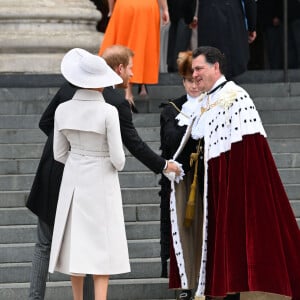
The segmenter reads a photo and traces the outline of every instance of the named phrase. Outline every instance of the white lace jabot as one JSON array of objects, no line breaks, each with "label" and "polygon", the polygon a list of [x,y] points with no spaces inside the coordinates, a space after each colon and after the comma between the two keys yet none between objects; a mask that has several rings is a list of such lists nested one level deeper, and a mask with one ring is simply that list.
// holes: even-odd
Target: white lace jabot
[{"label": "white lace jabot", "polygon": [[178,120],[178,126],[185,126],[189,125],[197,113],[199,112],[201,104],[202,97],[202,93],[200,96],[196,97],[191,97],[191,96],[187,94],[187,101],[182,105],[181,112],[176,116],[176,120]]}]

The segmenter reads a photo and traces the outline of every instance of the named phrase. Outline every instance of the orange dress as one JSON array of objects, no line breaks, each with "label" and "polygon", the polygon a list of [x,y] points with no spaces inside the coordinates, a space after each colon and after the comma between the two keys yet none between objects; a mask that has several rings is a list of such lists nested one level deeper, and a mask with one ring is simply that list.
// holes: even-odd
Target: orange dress
[{"label": "orange dress", "polygon": [[106,48],[115,44],[126,46],[134,51],[133,66],[133,75],[131,82],[135,83],[154,84],[158,82],[159,66],[160,40],[160,10],[157,0],[117,0],[115,4],[114,9],[106,30],[102,44],[99,51],[100,56]]}]

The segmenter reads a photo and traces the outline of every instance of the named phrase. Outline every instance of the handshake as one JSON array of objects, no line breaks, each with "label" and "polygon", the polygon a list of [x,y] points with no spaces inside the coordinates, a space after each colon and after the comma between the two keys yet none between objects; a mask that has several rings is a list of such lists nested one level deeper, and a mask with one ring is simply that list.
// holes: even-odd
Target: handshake
[{"label": "handshake", "polygon": [[179,163],[173,160],[168,160],[167,163],[167,168],[163,170],[163,174],[171,181],[175,181],[178,183],[181,179],[182,181],[184,174],[185,176],[184,171],[182,168],[182,164]]}]

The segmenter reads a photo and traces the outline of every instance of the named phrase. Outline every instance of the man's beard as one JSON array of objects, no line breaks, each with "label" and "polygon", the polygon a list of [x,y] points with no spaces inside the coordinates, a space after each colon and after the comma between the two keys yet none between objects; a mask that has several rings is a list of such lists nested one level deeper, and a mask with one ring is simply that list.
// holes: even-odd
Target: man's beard
[{"label": "man's beard", "polygon": [[120,88],[124,89],[128,88],[128,80],[127,82],[123,82],[115,86],[118,88]]}]

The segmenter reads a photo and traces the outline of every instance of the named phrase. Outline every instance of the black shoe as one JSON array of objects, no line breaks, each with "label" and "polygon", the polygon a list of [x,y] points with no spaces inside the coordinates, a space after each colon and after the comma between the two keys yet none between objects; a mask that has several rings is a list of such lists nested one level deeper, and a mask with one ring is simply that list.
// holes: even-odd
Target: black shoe
[{"label": "black shoe", "polygon": [[240,298],[240,294],[238,293],[236,294],[228,294],[225,298],[225,300],[239,300]]},{"label": "black shoe", "polygon": [[184,290],[180,291],[180,292],[177,297],[176,300],[192,300],[192,291],[190,290]]}]

